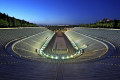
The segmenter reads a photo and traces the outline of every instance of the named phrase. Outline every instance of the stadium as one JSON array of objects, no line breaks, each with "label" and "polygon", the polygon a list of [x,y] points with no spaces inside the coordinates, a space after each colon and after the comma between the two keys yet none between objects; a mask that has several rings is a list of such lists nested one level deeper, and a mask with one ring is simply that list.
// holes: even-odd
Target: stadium
[{"label": "stadium", "polygon": [[120,80],[120,0],[0,0],[0,80]]},{"label": "stadium", "polygon": [[108,29],[90,28],[76,27],[72,29],[65,32],[59,31],[55,32],[48,29],[46,28],[40,27],[38,28],[18,28],[0,29],[0,37],[1,35],[0,42],[0,80],[22,80],[20,79],[27,80],[79,80],[110,80],[119,80],[120,71],[120,63],[119,65],[120,59],[120,54],[119,56],[120,48],[120,30],[114,29]]}]

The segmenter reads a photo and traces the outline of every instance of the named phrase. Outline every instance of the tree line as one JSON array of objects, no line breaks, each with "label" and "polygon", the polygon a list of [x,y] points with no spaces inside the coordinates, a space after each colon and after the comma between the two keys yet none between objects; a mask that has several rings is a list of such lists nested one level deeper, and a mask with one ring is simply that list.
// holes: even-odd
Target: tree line
[{"label": "tree line", "polygon": [[1,13],[0,11],[0,26],[1,28],[14,27],[36,27],[37,25],[24,20],[16,19],[15,17],[11,17],[4,13]]},{"label": "tree line", "polygon": [[115,28],[120,29],[120,20],[115,20],[117,19],[114,20],[104,19],[100,21],[92,24],[80,24],[79,27],[85,27],[98,28]]},{"label": "tree line", "polygon": [[111,20],[104,18],[104,19],[94,23],[88,24],[84,24],[74,25],[60,26],[54,25],[56,26],[46,26],[47,28],[54,31],[55,30],[62,30],[66,28],[80,27],[84,27],[93,28],[109,28],[120,29],[120,20],[116,20],[115,18],[115,20]]}]

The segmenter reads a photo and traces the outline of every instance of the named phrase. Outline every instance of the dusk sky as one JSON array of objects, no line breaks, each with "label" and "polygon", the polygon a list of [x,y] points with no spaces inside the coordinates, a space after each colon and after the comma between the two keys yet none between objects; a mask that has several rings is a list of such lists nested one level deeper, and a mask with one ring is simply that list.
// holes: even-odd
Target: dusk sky
[{"label": "dusk sky", "polygon": [[12,17],[14,16],[15,18],[27,20],[27,21],[39,24],[46,24],[50,25],[63,24],[75,24],[92,23],[98,21],[104,18],[113,19],[120,19],[120,0],[0,0],[0,12],[5,13]]}]

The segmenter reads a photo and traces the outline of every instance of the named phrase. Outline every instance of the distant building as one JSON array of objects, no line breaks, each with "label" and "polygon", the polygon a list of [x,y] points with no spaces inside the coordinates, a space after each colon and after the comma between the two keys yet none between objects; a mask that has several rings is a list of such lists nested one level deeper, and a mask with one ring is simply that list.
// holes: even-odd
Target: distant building
[{"label": "distant building", "polygon": [[99,21],[101,22],[110,22],[112,20],[105,18],[102,20]]}]

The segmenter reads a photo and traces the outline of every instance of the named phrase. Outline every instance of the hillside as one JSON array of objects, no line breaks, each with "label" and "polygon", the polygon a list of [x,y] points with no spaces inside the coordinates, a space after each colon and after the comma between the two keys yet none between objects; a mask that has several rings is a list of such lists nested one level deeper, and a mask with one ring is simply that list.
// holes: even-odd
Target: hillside
[{"label": "hillside", "polygon": [[0,28],[14,27],[33,27],[37,26],[37,25],[24,20],[16,19],[15,17],[11,17],[5,14],[6,13],[1,13],[0,11]]},{"label": "hillside", "polygon": [[80,24],[79,27],[84,27],[97,28],[118,28],[119,30],[120,26],[120,20],[110,20],[105,18],[105,19],[99,21],[95,23],[89,24]]}]

